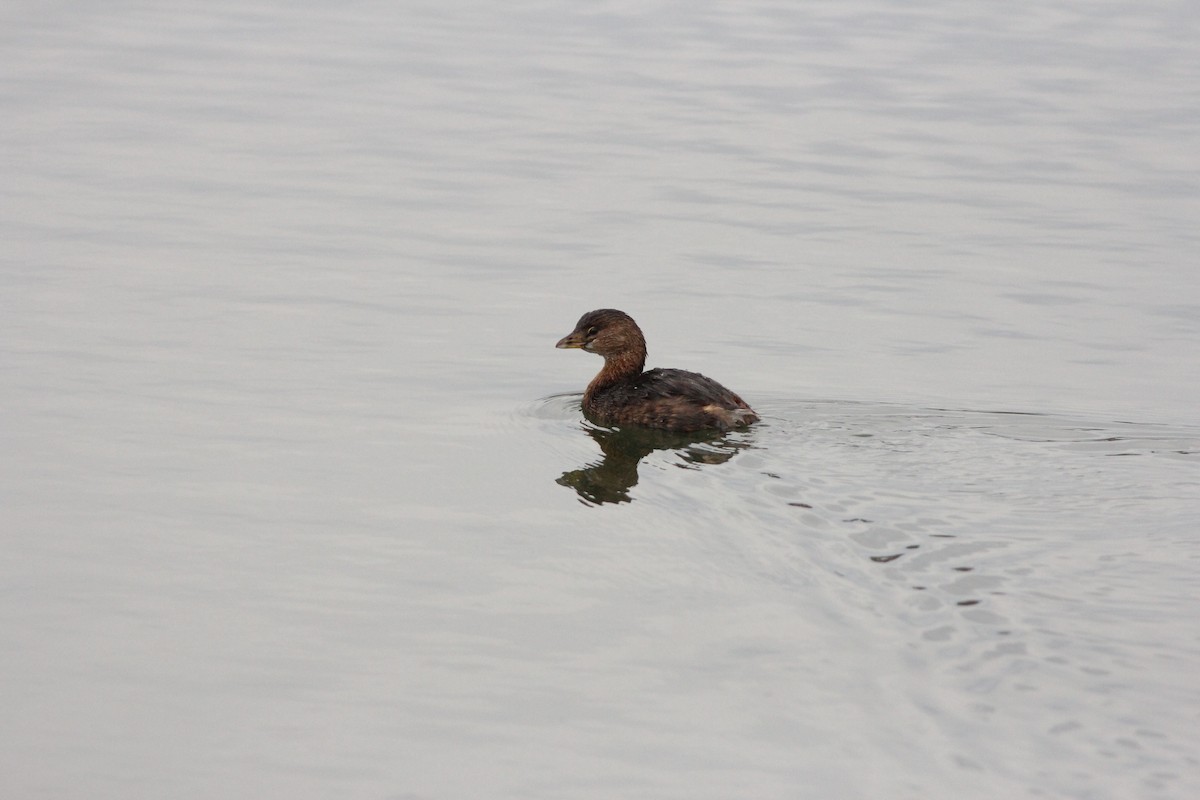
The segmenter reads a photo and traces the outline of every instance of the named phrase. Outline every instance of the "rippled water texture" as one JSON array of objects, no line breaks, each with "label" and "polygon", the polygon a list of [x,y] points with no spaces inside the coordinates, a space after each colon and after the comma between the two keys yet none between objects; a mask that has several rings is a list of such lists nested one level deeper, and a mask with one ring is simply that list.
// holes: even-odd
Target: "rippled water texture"
[{"label": "rippled water texture", "polygon": [[[8,3],[0,13],[0,537],[0,795],[7,798],[758,798],[1193,798],[1199,796],[1200,613],[1200,276],[1199,15],[1187,4],[732,3],[168,3]],[[725,436],[687,439],[593,428],[580,417],[579,394],[600,363],[593,355],[553,349],[583,311],[622,307],[646,330],[651,365],[703,371],[748,399],[764,422]]]}]

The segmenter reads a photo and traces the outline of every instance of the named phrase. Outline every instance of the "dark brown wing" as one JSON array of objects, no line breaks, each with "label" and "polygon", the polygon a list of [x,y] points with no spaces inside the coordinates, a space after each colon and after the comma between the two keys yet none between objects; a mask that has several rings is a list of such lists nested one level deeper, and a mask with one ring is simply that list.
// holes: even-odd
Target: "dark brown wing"
[{"label": "dark brown wing", "polygon": [[725,430],[750,424],[759,418],[740,397],[717,382],[698,373],[676,369],[655,369],[641,374],[632,380],[602,390],[588,410],[601,424],[634,424],[675,431],[695,431],[707,429]]}]

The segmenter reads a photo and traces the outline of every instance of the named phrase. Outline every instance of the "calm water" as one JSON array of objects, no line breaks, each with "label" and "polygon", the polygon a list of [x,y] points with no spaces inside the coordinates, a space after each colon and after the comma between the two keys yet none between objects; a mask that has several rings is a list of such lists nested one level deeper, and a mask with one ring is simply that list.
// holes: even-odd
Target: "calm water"
[{"label": "calm water", "polygon": [[[16,798],[1012,798],[1191,798],[1200,795],[1200,416],[1200,150],[1200,13],[1187,4],[723,3],[265,3],[12,3],[0,12],[0,199],[0,638],[0,794]],[[710,441],[646,440],[583,425],[577,397],[599,360],[552,347],[584,310],[622,307],[643,323],[654,365],[699,369],[738,390],[765,416],[753,429]]]}]

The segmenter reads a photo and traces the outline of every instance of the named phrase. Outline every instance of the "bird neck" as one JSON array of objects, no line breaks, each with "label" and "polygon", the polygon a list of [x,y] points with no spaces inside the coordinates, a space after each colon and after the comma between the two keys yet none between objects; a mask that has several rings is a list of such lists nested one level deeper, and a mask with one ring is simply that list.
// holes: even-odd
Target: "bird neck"
[{"label": "bird neck", "polygon": [[594,396],[597,392],[615,384],[630,380],[642,373],[646,356],[645,352],[631,351],[617,355],[606,356],[604,366],[587,387],[585,397]]}]

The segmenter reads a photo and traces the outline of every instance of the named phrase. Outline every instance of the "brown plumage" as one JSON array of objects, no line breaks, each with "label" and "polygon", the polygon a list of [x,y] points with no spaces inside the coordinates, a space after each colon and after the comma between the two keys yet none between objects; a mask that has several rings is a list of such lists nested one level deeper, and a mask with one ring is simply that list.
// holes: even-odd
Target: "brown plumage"
[{"label": "brown plumage", "polygon": [[558,348],[584,349],[602,356],[605,361],[603,368],[589,384],[583,396],[582,409],[589,419],[603,426],[638,425],[673,431],[726,430],[751,424],[760,419],[740,397],[715,381],[698,373],[675,369],[643,370],[647,352],[644,336],[635,321],[623,312],[613,309],[600,309],[583,314],[573,331],[557,343]]}]

